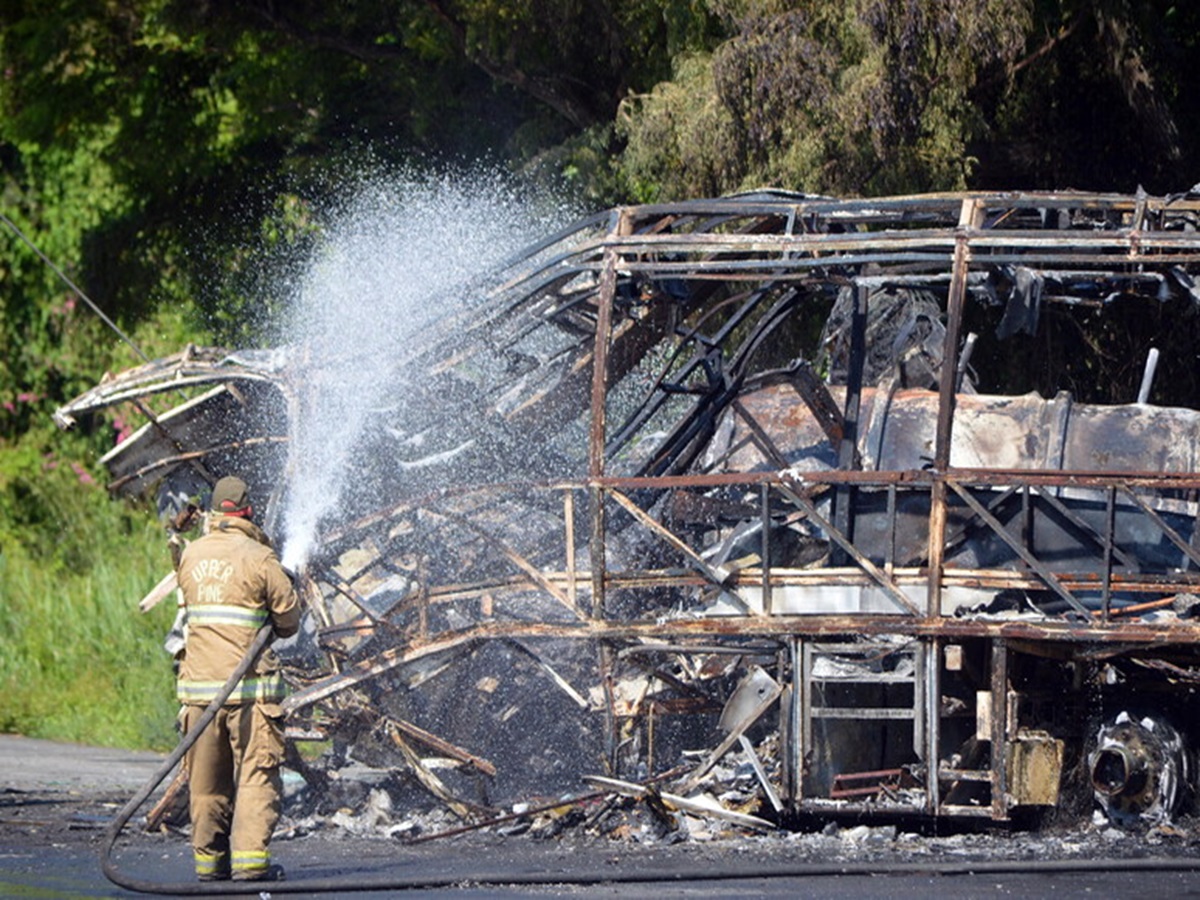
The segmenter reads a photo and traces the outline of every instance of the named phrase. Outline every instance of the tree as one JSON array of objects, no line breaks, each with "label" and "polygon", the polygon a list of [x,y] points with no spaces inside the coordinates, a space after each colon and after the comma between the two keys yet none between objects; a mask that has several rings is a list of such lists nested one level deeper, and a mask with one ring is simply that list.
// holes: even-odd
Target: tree
[{"label": "tree", "polygon": [[[628,101],[621,121],[629,142],[623,159],[640,182],[658,184],[668,196],[716,187],[721,192],[771,185],[808,191],[849,195],[961,188],[972,170],[967,141],[983,127],[970,95],[981,79],[1010,65],[1022,48],[1030,17],[1029,4],[978,0],[851,0],[833,4],[807,0],[791,3],[768,0],[720,0],[715,4],[732,36],[707,57],[695,57],[677,71],[677,82]],[[728,132],[730,140],[721,143],[701,137],[714,126]],[[681,91],[692,100],[687,105],[678,102]]]},{"label": "tree", "polygon": [[807,0],[713,0],[730,36],[710,54],[678,60],[673,79],[626,101],[618,121],[628,143],[622,160],[633,184],[670,196],[730,191],[768,185],[843,196],[985,187],[1134,189],[1139,183],[1159,192],[1178,190],[1193,183],[1198,112],[1192,100],[1200,77],[1188,61],[1200,34],[1200,10],[1191,4],[1113,0],[845,0],[836,4]]},{"label": "tree", "polygon": [[980,159],[974,183],[982,187],[1032,188],[1043,187],[1133,191],[1140,185],[1157,194],[1185,189],[1196,181],[1196,138],[1200,124],[1195,97],[1200,87],[1200,75],[1192,63],[1200,35],[1200,8],[1193,4],[1156,0],[1137,3],[1122,0],[1043,0],[1036,5],[1034,23],[1023,56],[1013,64],[1008,78],[981,85],[976,98],[987,114],[990,129],[975,136],[971,151]]}]

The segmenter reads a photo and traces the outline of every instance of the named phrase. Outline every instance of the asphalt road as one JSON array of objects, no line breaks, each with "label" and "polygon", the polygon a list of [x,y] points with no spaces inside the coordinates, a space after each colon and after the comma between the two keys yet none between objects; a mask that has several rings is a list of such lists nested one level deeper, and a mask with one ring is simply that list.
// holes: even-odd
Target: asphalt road
[{"label": "asphalt road", "polygon": [[131,793],[147,781],[166,756],[145,752],[92,747],[39,740],[16,735],[0,735],[0,791],[84,791],[127,790]]},{"label": "asphalt road", "polygon": [[[1071,873],[1037,871],[1045,858],[1003,842],[970,845],[977,861],[887,845],[864,845],[846,856],[834,838],[824,844],[782,836],[669,844],[568,837],[544,841],[482,832],[415,845],[378,837],[354,837],[334,829],[274,843],[275,857],[288,868],[289,880],[270,895],[394,897],[407,885],[406,894],[427,897],[506,897],[555,896],[689,898],[736,897],[929,898],[935,891],[938,897],[1200,897],[1200,871],[1105,871],[1101,861]],[[99,870],[98,853],[104,829],[120,807],[162,763],[159,755],[98,749],[0,735],[0,897],[146,897],[110,884]],[[178,834],[146,834],[132,828],[119,842],[116,858],[119,869],[136,880],[192,885],[188,842]],[[1005,853],[1005,871],[987,871],[990,859],[977,858],[990,845]],[[827,869],[837,859],[858,873],[836,876]],[[342,886],[317,893],[305,886],[337,880]],[[827,860],[813,855],[813,847],[835,848]],[[390,888],[363,892],[362,886],[386,884]],[[936,872],[945,863],[953,874]]]}]

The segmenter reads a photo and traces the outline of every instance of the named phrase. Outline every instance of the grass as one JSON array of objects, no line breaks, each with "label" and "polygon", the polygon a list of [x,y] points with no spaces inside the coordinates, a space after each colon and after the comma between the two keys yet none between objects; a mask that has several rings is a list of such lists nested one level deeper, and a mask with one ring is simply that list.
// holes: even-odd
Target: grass
[{"label": "grass", "polygon": [[176,612],[171,597],[146,615],[136,605],[166,572],[170,564],[163,533],[152,513],[130,509],[105,497],[102,489],[88,491],[58,518],[63,526],[56,549],[67,548],[77,564],[65,565],[63,553],[41,552],[17,540],[4,540],[0,547],[0,732],[14,732],[34,737],[122,748],[166,749],[174,745],[175,704],[171,660],[161,645]]}]

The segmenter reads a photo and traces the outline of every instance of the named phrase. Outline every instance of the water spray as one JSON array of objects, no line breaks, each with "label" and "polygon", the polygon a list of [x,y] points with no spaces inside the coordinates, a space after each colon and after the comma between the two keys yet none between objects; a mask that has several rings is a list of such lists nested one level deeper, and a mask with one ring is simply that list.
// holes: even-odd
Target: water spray
[{"label": "water spray", "polygon": [[301,572],[314,548],[322,522],[349,520],[365,511],[348,504],[346,487],[361,466],[362,440],[387,413],[403,409],[414,386],[395,379],[395,362],[431,323],[470,309],[484,293],[480,280],[504,259],[567,219],[571,213],[562,202],[531,197],[500,172],[479,169],[451,174],[426,173],[368,180],[331,218],[322,247],[292,291],[293,366],[303,369],[290,418],[289,452],[280,517],[283,566]]}]

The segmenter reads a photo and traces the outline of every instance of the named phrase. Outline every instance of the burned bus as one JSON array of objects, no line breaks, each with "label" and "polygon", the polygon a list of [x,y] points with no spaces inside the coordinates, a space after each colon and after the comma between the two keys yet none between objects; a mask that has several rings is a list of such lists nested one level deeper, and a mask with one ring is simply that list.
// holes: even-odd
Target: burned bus
[{"label": "burned bus", "polygon": [[[224,473],[239,472],[270,500],[265,523],[278,536],[298,474],[297,435],[306,430],[346,449],[352,472],[303,561],[304,635],[290,650],[292,736],[330,736],[365,759],[390,753],[461,814],[525,796],[572,789],[588,774],[687,796],[707,788],[732,758],[753,782],[758,817],[778,823],[847,815],[1011,822],[1097,806],[1115,823],[1164,822],[1192,803],[1200,597],[1200,412],[1188,405],[1154,405],[1157,346],[1133,346],[1138,316],[1187,327],[1200,302],[1200,199],[1075,193],[968,193],[846,200],[771,191],[715,199],[615,208],[555,233],[463,290],[467,300],[396,344],[374,379],[364,427],[352,434],[313,418],[313,391],[352,391],[342,379],[355,354],[331,358],[303,345],[242,352],[196,347],[109,378],[58,411],[63,427],[100,408],[134,403],[147,424],[104,457],[114,493],[155,495],[167,519]],[[1083,390],[1087,348],[1108,353],[1088,330],[1111,315],[1125,333],[1129,394]],[[1070,347],[1045,337],[1053,319],[1074,334]]]}]

